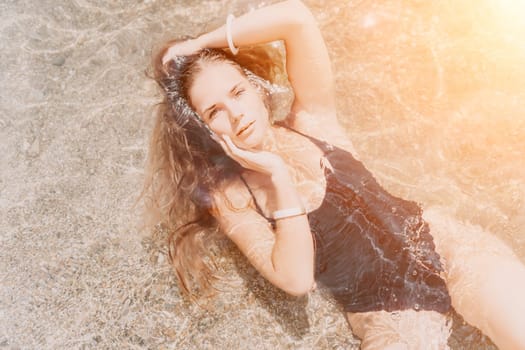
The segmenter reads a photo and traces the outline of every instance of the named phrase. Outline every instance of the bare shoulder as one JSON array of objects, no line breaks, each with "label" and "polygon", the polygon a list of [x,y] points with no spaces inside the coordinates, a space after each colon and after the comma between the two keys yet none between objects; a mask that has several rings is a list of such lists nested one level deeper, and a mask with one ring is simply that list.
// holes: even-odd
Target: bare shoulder
[{"label": "bare shoulder", "polygon": [[357,155],[355,148],[349,136],[347,131],[343,128],[338,120],[335,112],[326,112],[331,114],[315,115],[304,111],[293,111],[293,116],[289,119],[287,124],[289,127],[302,133],[327,142],[333,145],[337,146],[350,152],[355,155]]}]

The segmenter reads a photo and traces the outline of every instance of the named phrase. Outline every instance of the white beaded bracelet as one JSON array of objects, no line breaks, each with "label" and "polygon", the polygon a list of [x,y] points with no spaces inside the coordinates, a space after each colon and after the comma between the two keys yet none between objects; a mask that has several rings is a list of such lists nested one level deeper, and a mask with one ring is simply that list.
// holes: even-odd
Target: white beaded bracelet
[{"label": "white beaded bracelet", "polygon": [[226,37],[228,44],[228,46],[233,55],[237,55],[239,49],[235,47],[233,42],[231,30],[232,22],[234,18],[235,18],[233,14],[229,14],[227,17],[226,24]]},{"label": "white beaded bracelet", "polygon": [[306,214],[306,212],[304,208],[300,207],[292,207],[294,208],[290,208],[274,211],[271,217],[275,220],[283,219],[285,218],[289,218]]}]

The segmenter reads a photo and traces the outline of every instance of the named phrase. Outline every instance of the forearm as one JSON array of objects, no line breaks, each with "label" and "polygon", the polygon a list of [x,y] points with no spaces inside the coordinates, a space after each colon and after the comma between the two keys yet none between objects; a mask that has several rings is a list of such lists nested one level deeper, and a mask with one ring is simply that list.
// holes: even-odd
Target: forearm
[{"label": "forearm", "polygon": [[[275,241],[272,253],[272,262],[274,270],[282,278],[281,288],[290,293],[298,295],[303,294],[309,290],[313,285],[314,265],[314,254],[313,241],[308,220],[306,215],[299,215],[297,216],[276,220]],[[273,179],[276,192],[277,209],[303,207],[295,187],[287,175],[283,175]]]},{"label": "forearm", "polygon": [[[234,44],[238,47],[240,46],[251,45],[278,40],[282,40],[286,41],[305,21],[314,21],[313,17],[310,12],[302,2],[297,0],[288,0],[244,14],[234,19],[231,28],[231,32]],[[216,48],[223,48],[228,46],[226,35],[226,24],[214,30],[202,35],[196,39],[201,47]]]}]

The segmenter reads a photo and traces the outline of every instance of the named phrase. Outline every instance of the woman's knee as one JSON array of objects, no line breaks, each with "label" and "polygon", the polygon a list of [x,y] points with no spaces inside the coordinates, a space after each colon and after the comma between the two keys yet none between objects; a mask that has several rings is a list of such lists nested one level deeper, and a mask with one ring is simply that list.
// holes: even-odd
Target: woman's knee
[{"label": "woman's knee", "polygon": [[489,291],[493,291],[492,295],[487,296],[490,300],[492,311],[490,314],[490,324],[493,341],[502,349],[516,349],[525,350],[525,266],[519,260],[514,260],[501,265],[499,271],[492,271],[492,286],[490,286]]},{"label": "woman's knee", "polygon": [[507,334],[510,332],[506,332],[500,336],[493,338],[491,338],[493,342],[497,345],[498,349],[503,350],[525,350],[525,334],[522,329],[520,330],[516,330],[512,331],[512,334]]},{"label": "woman's knee", "polygon": [[458,279],[462,283],[457,283],[450,288],[453,305],[458,312],[471,324],[477,327],[484,333],[489,336],[500,349],[525,349],[525,307],[525,265],[515,257],[495,257],[483,261],[474,268],[469,269],[469,273],[463,273]]}]

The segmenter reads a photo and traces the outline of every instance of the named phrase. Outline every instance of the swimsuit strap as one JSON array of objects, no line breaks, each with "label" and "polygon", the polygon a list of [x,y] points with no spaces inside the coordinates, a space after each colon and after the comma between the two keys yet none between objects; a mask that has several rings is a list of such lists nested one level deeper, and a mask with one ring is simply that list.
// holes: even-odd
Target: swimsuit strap
[{"label": "swimsuit strap", "polygon": [[242,175],[241,173],[240,177],[242,181],[246,187],[248,191],[252,197],[256,208],[256,211],[268,221],[272,226],[275,225],[275,220],[272,218],[265,215],[255,197],[251,189],[246,181]]},{"label": "swimsuit strap", "polygon": [[284,123],[282,122],[277,122],[276,124],[285,128],[300,135],[305,137],[311,141],[317,146],[320,148],[324,155],[334,150],[334,146],[327,142],[328,141],[321,140],[309,135],[303,133],[297,130],[290,127]]}]

